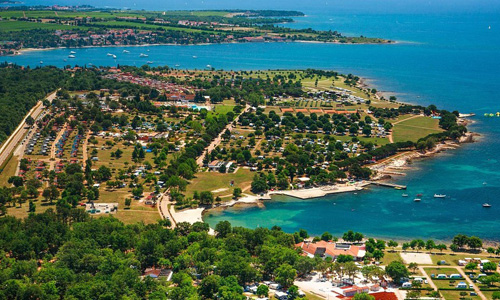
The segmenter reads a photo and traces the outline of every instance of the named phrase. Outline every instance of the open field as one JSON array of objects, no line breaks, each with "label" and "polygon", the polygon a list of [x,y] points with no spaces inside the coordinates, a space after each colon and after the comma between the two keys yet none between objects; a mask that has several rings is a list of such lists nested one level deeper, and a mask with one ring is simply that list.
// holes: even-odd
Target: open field
[{"label": "open field", "polygon": [[68,30],[78,28],[75,26],[66,25],[62,24],[46,23],[41,23],[22,21],[0,21],[0,31],[17,31],[37,29],[61,30]]},{"label": "open field", "polygon": [[17,167],[18,161],[17,157],[15,157],[11,155],[5,163],[1,166],[0,167],[1,170],[0,175],[0,182],[5,183],[6,183],[8,179],[12,176],[17,175],[15,174]]},{"label": "open field", "polygon": [[404,120],[394,125],[393,132],[393,136],[394,142],[400,142],[409,140],[415,142],[419,139],[433,133],[437,133],[443,131],[439,127],[439,120],[428,117],[421,116],[417,116],[417,117],[409,119]]},{"label": "open field", "polygon": [[146,29],[153,29],[155,30],[160,28],[166,30],[181,31],[193,33],[198,33],[205,32],[205,30],[186,28],[176,27],[163,25],[161,24],[146,24],[134,22],[121,21],[117,21],[113,20],[111,21],[99,22],[95,22],[91,24],[102,25],[111,27],[115,26],[131,28]]},{"label": "open field", "polygon": [[[454,300],[461,299],[460,292],[461,291],[453,291],[441,290],[440,292],[442,296],[443,296],[445,300]],[[462,291],[467,293],[467,297],[466,295],[465,299],[470,299],[474,300],[479,299],[481,298],[478,296],[470,296],[470,291]],[[489,298],[487,299],[491,299],[493,298]]]},{"label": "open field", "polygon": [[[240,168],[233,174],[213,172],[207,172],[197,173],[195,177],[187,187],[186,194],[189,198],[192,196],[194,191],[211,191],[224,189],[228,189],[220,192],[214,192],[214,196],[232,195],[234,187],[239,187],[243,189],[247,187],[251,184],[254,173],[247,169]],[[234,180],[234,185],[232,188],[230,185],[230,180]]]}]

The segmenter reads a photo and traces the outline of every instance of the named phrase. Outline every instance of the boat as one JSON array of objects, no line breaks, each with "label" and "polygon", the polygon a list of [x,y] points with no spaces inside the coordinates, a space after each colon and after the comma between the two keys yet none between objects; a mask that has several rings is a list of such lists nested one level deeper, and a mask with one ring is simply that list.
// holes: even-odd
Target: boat
[{"label": "boat", "polygon": [[198,57],[196,56],[192,56],[193,59],[196,59]]},{"label": "boat", "polygon": [[113,54],[109,53],[107,53],[107,56],[113,56]]},{"label": "boat", "polygon": [[73,55],[68,55],[68,58],[75,58],[77,56]]},{"label": "boat", "polygon": [[151,61],[147,61],[147,64],[152,64],[154,62]]},{"label": "boat", "polygon": [[403,192],[402,197],[408,197],[408,194],[404,193]]},{"label": "boat", "polygon": [[148,55],[143,53],[142,54],[141,52],[140,57],[148,57]]},{"label": "boat", "polygon": [[414,202],[419,202],[422,200],[420,198],[416,198],[415,197]]},{"label": "boat", "polygon": [[180,64],[176,64],[175,67],[180,67]]},{"label": "boat", "polygon": [[424,195],[420,193],[415,196],[418,198],[419,198],[423,196]]},{"label": "boat", "polygon": [[488,29],[491,30],[491,26],[488,26]]},{"label": "boat", "polygon": [[434,198],[446,198],[446,195],[442,194],[434,194]]},{"label": "boat", "polygon": [[118,57],[115,55],[112,56],[114,60],[115,59]]},{"label": "boat", "polygon": [[43,61],[41,59],[40,64],[43,64]]},{"label": "boat", "polygon": [[206,68],[211,69],[212,67],[212,66],[208,64],[207,66],[206,64]]},{"label": "boat", "polygon": [[123,50],[123,53],[129,53],[131,52],[127,50]]},{"label": "boat", "polygon": [[486,203],[485,202],[482,206],[485,208],[489,208],[492,206],[490,204]]},{"label": "boat", "polygon": [[76,52],[74,51],[70,51],[70,54],[76,54]]}]

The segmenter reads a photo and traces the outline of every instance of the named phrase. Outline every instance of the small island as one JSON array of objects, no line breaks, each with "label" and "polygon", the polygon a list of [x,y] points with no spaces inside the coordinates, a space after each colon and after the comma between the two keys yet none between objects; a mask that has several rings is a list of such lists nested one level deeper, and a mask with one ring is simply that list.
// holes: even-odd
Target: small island
[{"label": "small island", "polygon": [[216,43],[248,43],[305,41],[310,42],[361,44],[368,43],[379,44],[393,43],[388,39],[361,37],[348,37],[336,31],[322,31],[311,29],[291,29],[282,25],[293,22],[295,17],[304,17],[304,13],[297,11],[253,10],[176,11],[143,11],[104,9],[97,9],[89,6],[77,7],[41,7],[10,7],[0,10],[0,41],[4,42],[0,45],[0,54],[6,55],[18,53],[18,50],[28,48],[43,49],[61,47],[121,46],[134,45],[167,44],[182,45]]}]

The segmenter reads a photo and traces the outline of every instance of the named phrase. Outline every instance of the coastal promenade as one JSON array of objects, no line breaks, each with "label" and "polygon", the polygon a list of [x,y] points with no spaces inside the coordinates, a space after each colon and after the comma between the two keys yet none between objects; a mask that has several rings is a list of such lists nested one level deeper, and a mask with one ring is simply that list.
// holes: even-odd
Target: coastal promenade
[{"label": "coastal promenade", "polygon": [[290,190],[283,190],[271,191],[266,194],[269,199],[271,195],[283,195],[297,198],[302,199],[308,199],[322,197],[326,196],[330,194],[342,193],[359,191],[365,189],[363,188],[372,183],[370,182],[361,182],[354,184],[338,185],[318,187],[302,189]]}]

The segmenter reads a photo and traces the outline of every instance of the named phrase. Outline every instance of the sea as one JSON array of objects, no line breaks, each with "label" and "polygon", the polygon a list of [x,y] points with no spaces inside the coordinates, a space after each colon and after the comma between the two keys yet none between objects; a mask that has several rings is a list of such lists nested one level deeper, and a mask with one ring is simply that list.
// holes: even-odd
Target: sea
[{"label": "sea", "polygon": [[[152,10],[241,8],[246,9],[293,9],[303,11],[307,16],[295,18],[295,23],[280,26],[338,31],[347,35],[380,37],[395,40],[397,44],[385,45],[344,45],[317,43],[261,43],[184,46],[167,45],[159,46],[64,49],[27,52],[18,56],[0,58],[6,61],[26,66],[53,65],[60,67],[79,65],[94,66],[144,65],[148,60],[153,65],[166,65],[186,69],[204,69],[209,65],[217,69],[237,70],[317,68],[355,74],[364,78],[368,84],[389,95],[395,95],[401,101],[424,105],[436,104],[439,108],[477,114],[468,129],[480,134],[478,141],[427,159],[414,162],[407,175],[394,178],[395,182],[408,186],[408,191],[402,191],[381,187],[371,187],[358,193],[341,194],[307,200],[279,197],[265,203],[265,207],[235,208],[206,214],[203,219],[212,226],[225,219],[234,225],[252,228],[279,226],[288,233],[304,228],[311,234],[318,235],[326,231],[338,236],[350,229],[371,236],[390,239],[405,240],[414,238],[448,240],[458,233],[478,236],[486,240],[500,241],[500,118],[484,117],[484,113],[495,113],[500,110],[500,4],[496,1],[391,1],[296,1],[174,1],[164,2],[150,0],[139,3],[131,1],[104,1],[108,6],[140,8]],[[37,0],[25,4],[99,4],[71,1],[58,2]],[[444,200],[432,197],[435,193],[448,195]],[[413,198],[419,193],[423,194],[421,202],[414,202]],[[67,58],[71,50],[76,51],[75,58]],[[482,208],[483,203],[490,203],[492,208]],[[117,58],[113,58],[106,53],[116,54]],[[408,193],[409,197],[402,197],[402,193]],[[149,57],[139,57],[142,52]]]}]

